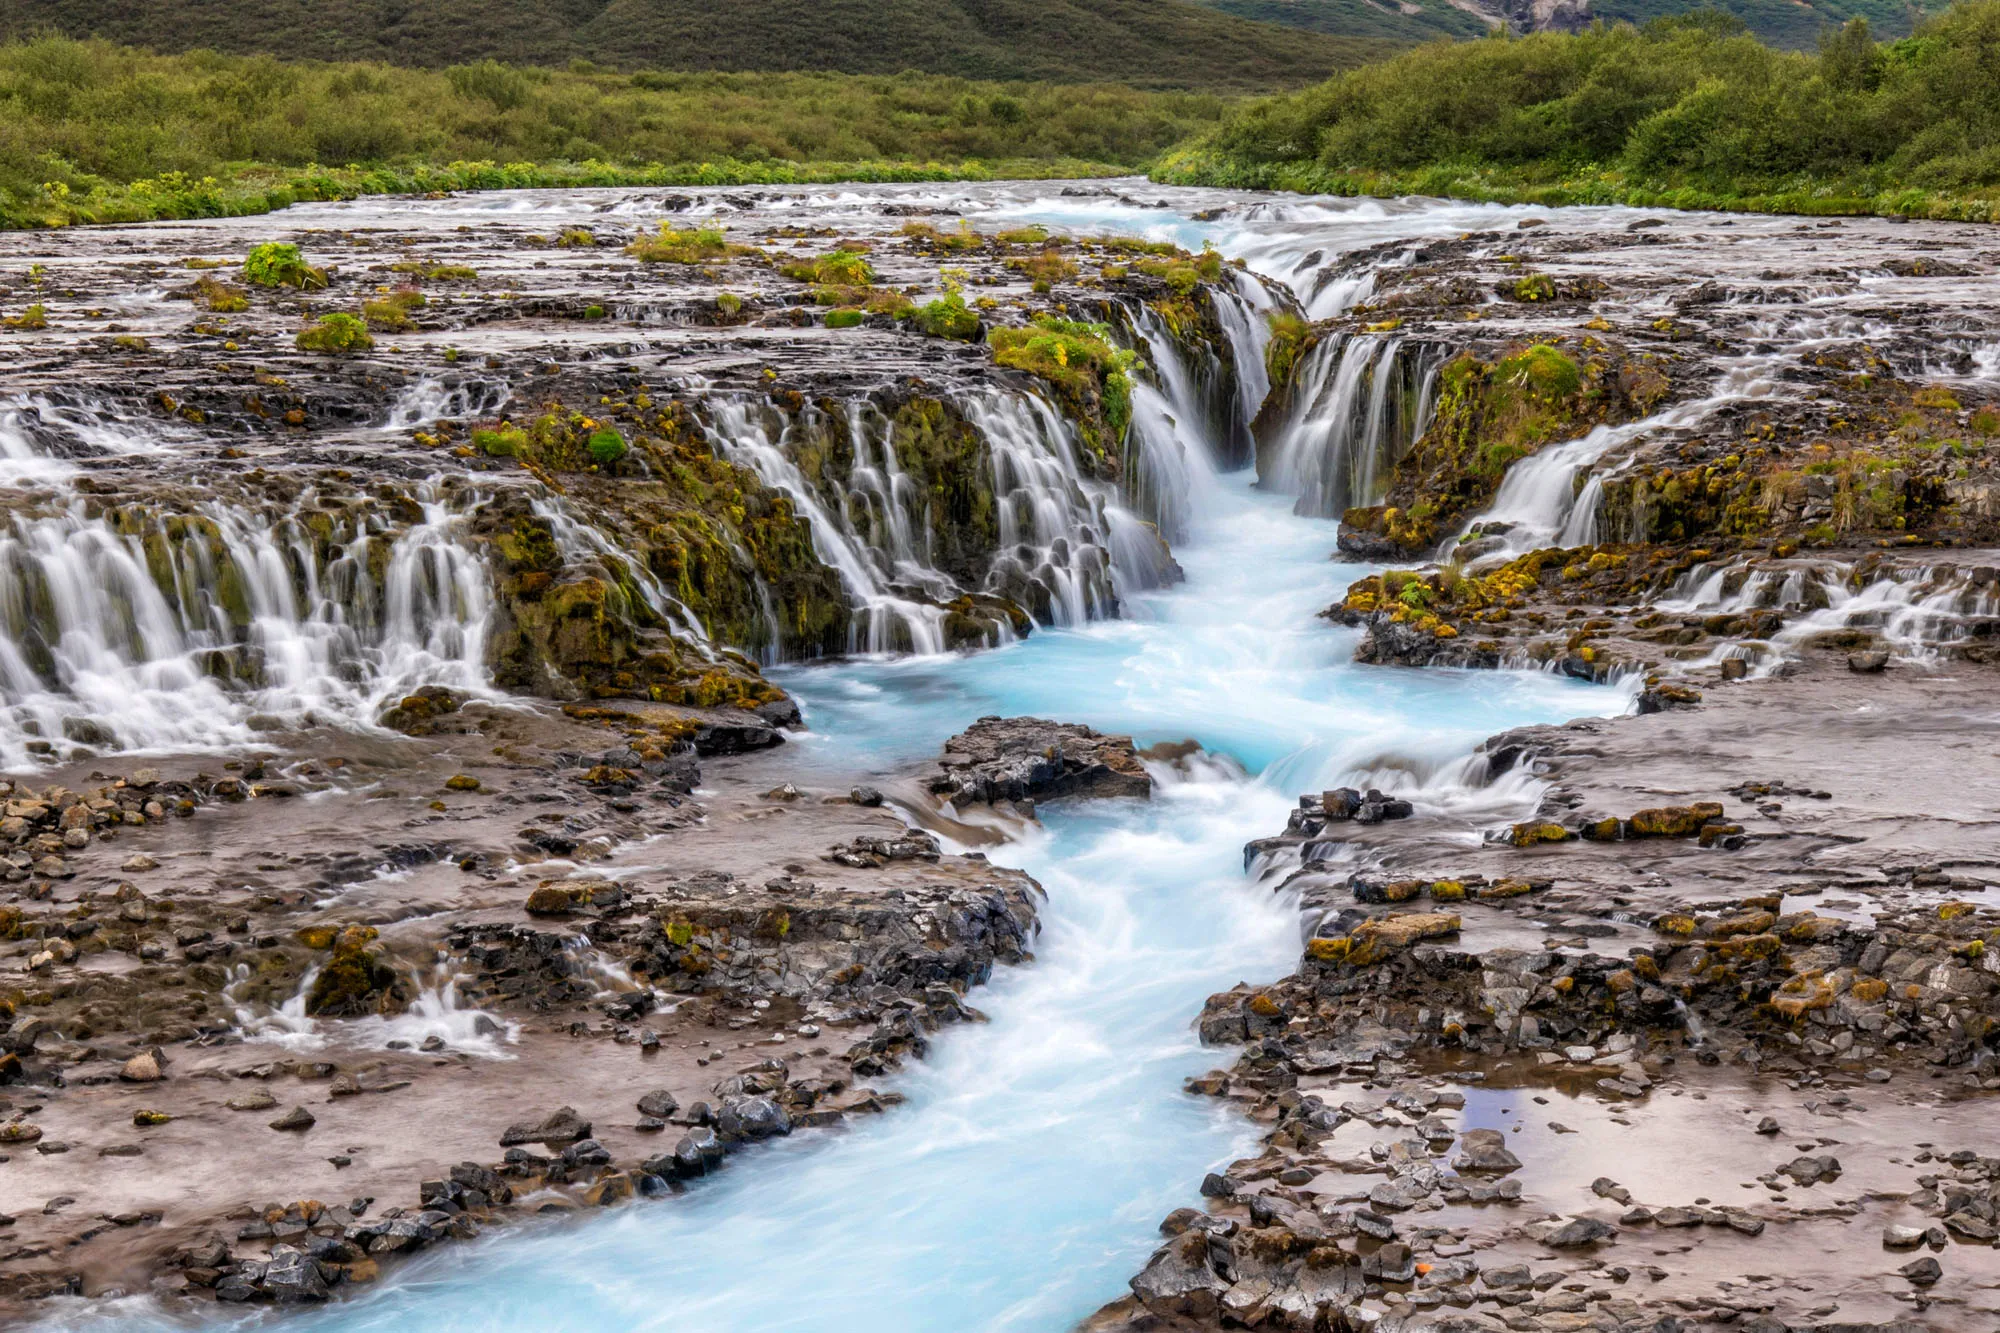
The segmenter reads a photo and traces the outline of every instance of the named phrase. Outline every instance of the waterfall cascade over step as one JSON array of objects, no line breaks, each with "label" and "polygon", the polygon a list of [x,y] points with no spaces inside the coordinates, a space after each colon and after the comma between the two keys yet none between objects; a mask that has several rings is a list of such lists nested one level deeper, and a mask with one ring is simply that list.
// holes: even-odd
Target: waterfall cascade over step
[{"label": "waterfall cascade over step", "polygon": [[1346,509],[1376,503],[1386,488],[1395,462],[1424,431],[1435,403],[1438,371],[1445,358],[1442,348],[1383,334],[1326,335],[1310,350],[1296,372],[1286,410],[1259,454],[1259,482],[1267,488],[1297,496],[1297,511],[1304,516],[1337,517]]},{"label": "waterfall cascade over step", "polygon": [[[0,404],[0,471],[30,489],[0,530],[0,760],[10,768],[88,748],[149,751],[246,745],[260,731],[318,725],[369,728],[386,707],[424,684],[495,698],[491,657],[499,595],[479,511],[493,496],[441,478],[333,495],[284,474],[202,494],[180,480],[216,436],[186,422],[139,418],[108,401],[30,396]],[[806,404],[692,384],[688,398],[710,448],[790,499],[851,609],[846,651],[936,653],[971,640],[995,646],[1019,637],[1013,614],[1050,626],[1116,616],[1127,599],[1179,577],[1163,535],[1183,530],[1213,464],[1248,427],[1229,369],[1206,350],[1191,353],[1143,309],[1126,326],[1148,359],[1136,383],[1121,480],[1084,466],[1075,428],[1035,387],[999,382],[948,391],[942,410],[971,434],[974,477],[946,477],[956,461],[899,456],[934,442],[898,439],[892,410],[867,395]],[[636,602],[637,640],[664,635],[675,652],[699,662],[725,648],[679,594],[578,498],[510,478],[553,541],[565,578],[592,578]],[[508,399],[504,381],[458,375],[420,380],[394,399],[379,430],[482,417]],[[795,654],[770,590],[756,575],[756,642],[740,645],[770,664]],[[141,505],[99,499],[93,471],[132,460],[158,464]],[[1261,322],[1239,295],[1223,302],[1249,355]],[[967,512],[950,512],[932,491],[963,481]],[[829,432],[845,458],[827,460]]]}]

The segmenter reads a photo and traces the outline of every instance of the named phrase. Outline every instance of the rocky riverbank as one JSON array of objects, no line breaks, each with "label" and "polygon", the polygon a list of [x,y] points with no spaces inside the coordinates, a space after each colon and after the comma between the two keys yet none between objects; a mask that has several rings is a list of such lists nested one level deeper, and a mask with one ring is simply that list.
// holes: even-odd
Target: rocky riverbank
[{"label": "rocky riverbank", "polygon": [[[891,791],[796,784],[784,744],[800,713],[763,668],[854,651],[974,650],[1119,611],[1119,594],[1174,579],[1172,477],[1184,447],[1154,385],[1171,378],[1223,448],[1248,448],[1233,362],[1247,274],[1170,244],[963,223],[948,201],[831,206],[801,190],[670,196],[606,190],[494,215],[482,199],[386,201],[251,220],[9,237],[0,306],[38,310],[1,340],[0,847],[0,1301],[126,1292],[236,1302],[321,1300],[376,1277],[383,1261],[512,1218],[677,1191],[753,1141],[877,1111],[899,1098],[881,1082],[972,1007],[992,969],[1031,957],[1041,892],[1027,876],[948,852],[912,819],[960,831],[914,773]],[[989,765],[978,800],[1142,793],[1149,783],[1128,742],[1054,724],[1075,763],[1025,734],[972,735],[958,778]]]},{"label": "rocky riverbank", "polygon": [[[648,763],[605,722],[482,710],[419,754],[355,752],[302,763],[230,763],[244,778],[143,769],[98,789],[16,783],[9,818],[77,826],[129,792],[141,821],[98,828],[64,873],[4,910],[5,932],[25,986],[8,1003],[4,1140],[11,1199],[5,1263],[9,1298],[181,1287],[225,1301],[324,1299],[344,1283],[372,1281],[384,1259],[475,1231],[513,1214],[598,1207],[679,1189],[756,1140],[880,1110],[898,1097],[869,1084],[923,1051],[937,1027],[978,1016],[967,1000],[994,967],[1031,956],[1040,890],[1025,876],[941,851],[868,790],[834,794],[785,784],[782,753]],[[314,851],[337,828],[351,850],[333,864]]]},{"label": "rocky riverbank", "polygon": [[[1304,328],[1260,424],[1260,469],[1283,471],[1309,421],[1354,441],[1347,472],[1324,471],[1323,507],[1367,493],[1362,470],[1380,466],[1382,502],[1347,505],[1339,546],[1351,557],[1416,562],[1354,579],[1326,617],[1359,630],[1357,660],[1402,668],[1538,666],[1632,691],[1634,715],[1496,735],[1459,779],[1485,795],[1468,804],[1450,774],[1389,790],[1308,792],[1285,828],[1245,849],[1253,873],[1300,904],[1305,942],[1293,976],[1213,996],[1198,1021],[1202,1039],[1243,1053],[1188,1088],[1233,1103],[1262,1130],[1261,1151],[1217,1170],[1161,1227],[1165,1243],[1091,1329],[1695,1330],[1978,1330],[2000,1318],[1996,1161],[1981,1127],[2000,1088],[2000,897],[1993,714],[1992,384],[1922,350],[1952,318],[1927,321],[1885,289],[1868,328],[1769,313],[1785,283],[1829,294],[1945,263],[1897,246],[1885,225],[1828,267],[1744,273],[1723,250],[1708,282],[1609,278],[1621,253],[1687,236],[1544,234],[1532,219],[1518,241],[1490,233],[1423,245],[1339,320]],[[1394,400],[1430,382],[1425,415]],[[1499,320],[1504,334],[1446,329]]]}]

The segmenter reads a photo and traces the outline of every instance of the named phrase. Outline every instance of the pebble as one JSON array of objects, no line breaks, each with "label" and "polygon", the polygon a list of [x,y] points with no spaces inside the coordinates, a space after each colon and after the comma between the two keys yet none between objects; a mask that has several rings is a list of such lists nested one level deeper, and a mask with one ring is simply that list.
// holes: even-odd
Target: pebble
[{"label": "pebble", "polygon": [[292,1110],[270,1123],[270,1129],[282,1131],[301,1131],[309,1129],[316,1123],[316,1119],[304,1106],[295,1106]]}]

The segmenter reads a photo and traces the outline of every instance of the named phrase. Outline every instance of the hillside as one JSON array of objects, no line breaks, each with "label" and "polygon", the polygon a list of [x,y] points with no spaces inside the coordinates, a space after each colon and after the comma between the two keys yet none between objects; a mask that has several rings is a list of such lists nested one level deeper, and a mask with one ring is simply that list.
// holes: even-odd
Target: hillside
[{"label": "hillside", "polygon": [[806,71],[889,74],[910,70],[978,79],[1124,83],[1132,86],[1261,91],[1301,85],[1387,52],[1384,34],[1333,36],[1258,23],[1183,0],[730,0],[368,0],[146,0],[0,0],[0,39],[54,31],[172,53],[203,48],[234,54],[271,54],[290,59],[363,60],[432,67],[495,59],[523,64],[562,65],[582,59],[610,69]]},{"label": "hillside", "polygon": [[1546,205],[1612,203],[1830,214],[1875,213],[1988,220],[2000,214],[2000,66],[2000,0],[1966,0],[1925,25],[1922,35],[1877,44],[1861,19],[1828,33],[1817,56],[1775,50],[1712,14],[1522,37],[1430,44],[1302,92],[1247,105],[1212,133],[1166,157],[1155,178],[1178,183],[1379,195],[1421,194]]},{"label": "hillside", "polygon": [[1859,16],[1867,19],[1878,36],[1907,36],[1924,14],[1942,12],[1945,0],[1456,0],[1411,0],[1407,4],[1381,0],[1202,0],[1215,9],[1246,18],[1278,23],[1323,33],[1410,41],[1475,36],[1503,23],[1513,31],[1579,31],[1598,20],[1639,24],[1705,9],[1721,10],[1741,21],[1752,35],[1773,46],[1800,50],[1814,48],[1823,29]]}]

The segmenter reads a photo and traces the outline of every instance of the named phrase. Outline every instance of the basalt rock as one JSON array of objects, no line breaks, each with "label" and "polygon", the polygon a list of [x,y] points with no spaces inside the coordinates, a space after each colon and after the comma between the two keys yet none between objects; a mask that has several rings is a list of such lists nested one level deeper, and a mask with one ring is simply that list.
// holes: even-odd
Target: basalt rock
[{"label": "basalt rock", "polygon": [[931,780],[931,791],[964,802],[1020,801],[1076,797],[1150,797],[1153,783],[1139,760],[1130,737],[1104,735],[1084,725],[1052,722],[1041,719],[988,716],[946,743],[941,775]]}]

